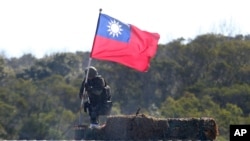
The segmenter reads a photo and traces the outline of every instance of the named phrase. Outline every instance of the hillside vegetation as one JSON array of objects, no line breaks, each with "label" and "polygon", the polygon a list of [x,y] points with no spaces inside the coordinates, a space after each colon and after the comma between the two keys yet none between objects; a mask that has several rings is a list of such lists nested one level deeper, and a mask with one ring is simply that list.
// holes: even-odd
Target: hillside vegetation
[{"label": "hillside vegetation", "polygon": [[[124,114],[134,114],[140,106],[141,112],[156,117],[171,118],[194,117],[210,117],[215,119],[219,129],[219,133],[218,140],[229,140],[229,124],[250,124],[250,35],[245,36],[239,35],[232,37],[215,34],[206,34],[198,36],[194,40],[187,41],[181,38],[172,41],[166,44],[160,44],[156,56],[152,59],[150,68],[148,72],[144,73],[136,71],[116,63],[97,60],[92,60],[92,64],[98,69],[100,74],[105,77],[112,89],[114,106],[112,112],[113,115]],[[0,139],[73,139],[72,126],[78,121],[80,101],[78,95],[81,82],[84,76],[83,71],[88,64],[89,52],[79,52],[73,53],[58,53],[38,59],[31,54],[26,54],[19,58],[8,58],[0,55]],[[87,118],[87,113],[83,115]]]}]

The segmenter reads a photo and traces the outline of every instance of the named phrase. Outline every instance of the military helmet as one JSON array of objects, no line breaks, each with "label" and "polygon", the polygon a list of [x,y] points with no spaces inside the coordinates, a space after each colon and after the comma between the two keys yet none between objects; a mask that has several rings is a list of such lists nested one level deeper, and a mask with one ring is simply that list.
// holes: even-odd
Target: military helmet
[{"label": "military helmet", "polygon": [[98,75],[97,69],[95,67],[91,66],[85,69],[85,75],[87,75],[87,72],[89,68],[88,78],[92,78]]}]

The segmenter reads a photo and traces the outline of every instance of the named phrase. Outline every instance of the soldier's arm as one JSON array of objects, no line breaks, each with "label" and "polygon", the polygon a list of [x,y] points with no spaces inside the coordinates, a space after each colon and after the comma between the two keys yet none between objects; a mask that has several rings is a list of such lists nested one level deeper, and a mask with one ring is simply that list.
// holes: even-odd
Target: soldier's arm
[{"label": "soldier's arm", "polygon": [[83,92],[85,80],[83,80],[79,91],[79,94],[80,100],[83,94]]}]

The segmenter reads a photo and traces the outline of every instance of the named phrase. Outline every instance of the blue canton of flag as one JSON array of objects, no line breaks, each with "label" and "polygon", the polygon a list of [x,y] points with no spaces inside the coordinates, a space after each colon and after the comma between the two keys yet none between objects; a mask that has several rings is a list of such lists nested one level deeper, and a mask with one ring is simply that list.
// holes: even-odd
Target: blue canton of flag
[{"label": "blue canton of flag", "polygon": [[125,24],[118,20],[109,16],[104,14],[100,14],[100,17],[97,31],[97,35],[107,38],[115,40],[122,42],[129,42],[131,33],[130,30],[130,26],[127,24]]}]

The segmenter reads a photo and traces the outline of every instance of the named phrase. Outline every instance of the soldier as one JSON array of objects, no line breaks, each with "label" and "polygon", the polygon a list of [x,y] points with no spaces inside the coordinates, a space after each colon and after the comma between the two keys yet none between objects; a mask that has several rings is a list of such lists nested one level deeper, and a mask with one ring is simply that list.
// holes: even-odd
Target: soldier
[{"label": "soldier", "polygon": [[[105,80],[102,76],[98,74],[98,72],[96,68],[92,66],[91,66],[85,70],[85,76],[87,75],[87,71],[89,71],[88,74],[88,78],[86,83],[86,76],[84,79],[82,82],[82,83],[79,94],[80,99],[84,98],[86,100],[84,103],[84,111],[89,113],[90,119],[90,128],[100,127],[99,126],[99,116],[102,115],[109,115],[112,107],[112,103],[111,99],[110,88],[108,84],[107,84]],[[83,92],[85,87],[85,95]]]}]

